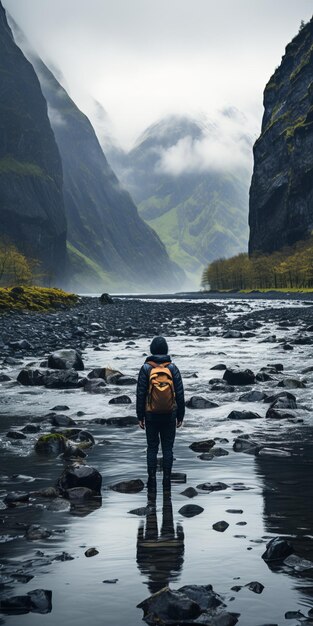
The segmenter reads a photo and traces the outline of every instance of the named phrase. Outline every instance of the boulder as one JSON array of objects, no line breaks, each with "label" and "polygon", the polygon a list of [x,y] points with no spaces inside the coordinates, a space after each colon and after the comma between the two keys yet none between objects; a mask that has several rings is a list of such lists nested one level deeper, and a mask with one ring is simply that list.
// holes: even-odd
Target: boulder
[{"label": "boulder", "polygon": [[233,446],[233,450],[236,452],[242,452],[247,454],[256,455],[257,455],[259,451],[261,446],[259,445],[255,442],[250,439],[246,439],[241,437],[239,437],[234,440]]},{"label": "boulder", "polygon": [[227,419],[241,420],[254,419],[260,419],[261,417],[260,415],[251,411],[243,411],[233,410],[227,417]]},{"label": "boulder", "polygon": [[105,393],[106,382],[101,378],[92,378],[90,379],[86,379],[86,381],[84,385],[84,391],[88,393],[94,394],[98,394]]},{"label": "boulder", "polygon": [[37,386],[45,384],[45,374],[37,369],[34,370],[29,368],[25,368],[20,371],[17,377],[17,381],[21,384],[25,386]]},{"label": "boulder", "polygon": [[215,403],[201,396],[192,396],[191,398],[186,401],[186,405],[188,408],[195,409],[206,409],[218,407],[218,404]]},{"label": "boulder", "polygon": [[229,525],[226,521],[222,520],[213,524],[212,527],[215,530],[219,532],[223,532],[227,529]]},{"label": "boulder", "polygon": [[79,383],[78,373],[74,370],[68,370],[64,371],[47,372],[45,376],[45,387],[52,389],[62,389],[77,388],[80,386]]},{"label": "boulder", "polygon": [[192,450],[196,452],[206,452],[210,451],[213,446],[215,446],[215,440],[207,439],[209,440],[204,440],[192,443],[189,447]]},{"label": "boulder", "polygon": [[186,585],[178,589],[178,593],[182,593],[195,602],[199,605],[201,611],[205,611],[209,609],[215,609],[220,606],[225,606],[221,598],[218,594],[213,591],[212,585]]},{"label": "boulder", "polygon": [[25,492],[10,492],[4,497],[3,502],[9,506],[13,506],[18,503],[23,503],[28,501],[30,496],[30,494]]},{"label": "boulder", "polygon": [[105,380],[105,376],[106,368],[94,368],[94,369],[90,371],[87,375],[88,378],[91,379],[97,378],[101,378],[104,380]]},{"label": "boulder", "polygon": [[66,439],[62,434],[56,433],[51,433],[49,434],[41,435],[35,444],[35,452],[40,455],[58,455],[65,452],[67,444]]},{"label": "boulder", "polygon": [[181,491],[181,495],[183,495],[189,498],[192,498],[198,495],[198,491],[195,488],[191,487],[187,487],[182,493]]},{"label": "boulder", "polygon": [[125,375],[122,375],[118,377],[116,384],[120,386],[136,385],[137,383],[137,378]]},{"label": "boulder", "polygon": [[[295,403],[296,406],[296,399],[296,398],[293,394],[289,392],[283,391],[284,392],[279,392],[273,395],[271,395],[264,399],[264,403],[270,404],[273,405],[273,404],[276,400],[281,399],[290,400],[290,401]],[[295,406],[291,406],[287,408],[295,408],[297,407]]]},{"label": "boulder", "polygon": [[285,412],[285,411],[270,407],[267,411],[265,417],[271,419],[291,419],[295,418],[295,414]]},{"label": "boulder", "polygon": [[262,593],[264,589],[264,585],[257,581],[253,581],[249,583],[244,586],[255,593],[260,594]]},{"label": "boulder", "polygon": [[278,536],[270,540],[266,545],[266,551],[262,555],[263,560],[267,562],[283,561],[285,559],[295,551],[291,543],[283,538]]},{"label": "boulder", "polygon": [[227,366],[225,364],[221,363],[219,363],[209,369],[214,370],[226,370],[227,368]]},{"label": "boulder", "polygon": [[132,402],[129,396],[125,395],[121,395],[113,398],[110,400],[109,399],[109,404],[129,404]]},{"label": "boulder", "polygon": [[103,293],[100,297],[99,300],[102,305],[113,304],[114,302],[113,298],[107,293]]},{"label": "boulder", "polygon": [[0,611],[7,614],[23,614],[31,612],[35,613],[46,614],[52,612],[52,591],[40,589],[36,589],[27,593],[26,595],[5,597],[0,600]]},{"label": "boulder", "polygon": [[57,426],[62,427],[72,426],[76,425],[76,423],[70,416],[61,414],[59,414],[51,416],[50,421],[53,426]]},{"label": "boulder", "polygon": [[244,370],[234,369],[226,369],[224,373],[223,378],[228,384],[233,385],[247,385],[255,383],[255,376],[252,371],[248,369]]},{"label": "boulder", "polygon": [[267,396],[265,393],[257,390],[252,390],[252,391],[245,393],[239,397],[239,401],[246,402],[256,402],[264,400]]},{"label": "boulder", "polygon": [[181,509],[177,512],[185,517],[193,517],[202,513],[204,509],[201,506],[193,504],[187,504],[180,508]]},{"label": "boulder", "polygon": [[77,350],[71,349],[61,349],[56,351],[49,355],[48,360],[48,367],[52,369],[70,370],[72,369],[80,371],[84,370],[84,365],[81,356]]},{"label": "boulder", "polygon": [[113,485],[110,486],[110,489],[116,491],[120,493],[136,493],[140,492],[144,488],[144,484],[142,480],[138,479],[135,479],[127,481],[122,481]]},{"label": "boulder", "polygon": [[305,388],[306,386],[304,382],[298,379],[288,378],[289,379],[284,379],[280,382],[279,382],[277,386],[280,387],[289,388],[287,389],[300,388]]},{"label": "boulder", "polygon": [[65,469],[57,481],[57,486],[62,493],[66,492],[70,489],[78,487],[85,487],[100,495],[101,490],[102,477],[98,470],[88,465],[78,463],[74,463]]},{"label": "boulder", "polygon": [[200,606],[195,602],[184,594],[177,591],[172,591],[167,587],[164,588],[143,601],[136,607],[143,609],[145,622],[146,620],[148,624],[167,624],[174,623],[178,624],[183,620],[190,623],[190,621],[196,619],[201,613]]},{"label": "boulder", "polygon": [[6,435],[8,438],[18,440],[27,439],[27,437],[23,432],[16,430],[9,430]]},{"label": "boulder", "polygon": [[10,376],[6,375],[8,374],[1,373],[0,376],[0,382],[7,382],[11,380]]}]

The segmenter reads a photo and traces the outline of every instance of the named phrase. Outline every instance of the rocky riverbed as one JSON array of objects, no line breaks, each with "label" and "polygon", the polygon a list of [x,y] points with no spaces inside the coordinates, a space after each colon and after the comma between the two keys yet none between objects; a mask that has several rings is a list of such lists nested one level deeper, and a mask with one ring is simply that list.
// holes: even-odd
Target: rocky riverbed
[{"label": "rocky riverbed", "polygon": [[[82,298],[76,307],[45,314],[8,312],[0,316],[1,367],[0,372],[0,507],[1,511],[0,623],[29,626],[38,623],[101,624],[138,626],[144,617],[147,623],[232,625],[248,626],[313,624],[312,465],[313,306],[310,301],[216,299],[204,300],[114,299],[113,304],[102,305],[97,298]],[[160,474],[156,508],[146,501],[145,438],[135,421],[135,380],[153,335],[164,334],[184,378],[187,406],[184,427],[177,432],[171,498],[162,499]],[[170,591],[159,591],[169,585]]]}]

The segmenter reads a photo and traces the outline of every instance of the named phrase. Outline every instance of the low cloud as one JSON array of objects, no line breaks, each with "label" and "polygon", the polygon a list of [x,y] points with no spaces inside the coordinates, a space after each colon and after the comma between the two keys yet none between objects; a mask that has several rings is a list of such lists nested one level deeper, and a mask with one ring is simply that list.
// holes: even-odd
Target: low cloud
[{"label": "low cloud", "polygon": [[156,167],[157,171],[174,176],[178,176],[184,173],[196,173],[208,171],[217,172],[245,172],[250,176],[253,162],[252,148],[255,138],[256,132],[245,116],[235,109],[229,108],[217,113],[213,120],[209,121],[204,125],[201,137],[195,138],[189,135],[180,138],[178,142],[166,149],[160,149],[160,155]]}]

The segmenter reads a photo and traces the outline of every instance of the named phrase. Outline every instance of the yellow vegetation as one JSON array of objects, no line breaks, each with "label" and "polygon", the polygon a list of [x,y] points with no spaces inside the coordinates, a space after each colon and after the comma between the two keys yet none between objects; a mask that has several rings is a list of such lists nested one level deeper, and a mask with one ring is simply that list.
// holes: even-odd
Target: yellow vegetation
[{"label": "yellow vegetation", "polygon": [[68,293],[60,289],[31,286],[17,286],[19,287],[5,288],[0,288],[0,311],[11,310],[23,310],[44,311],[65,306],[72,306],[77,302],[78,298],[77,294]]},{"label": "yellow vegetation", "polygon": [[255,254],[250,257],[245,253],[226,259],[219,259],[213,262],[203,271],[202,286],[207,289],[216,290],[249,290],[258,289],[262,290],[273,289],[286,290],[290,289],[299,291],[313,289],[313,235],[308,240],[298,242],[292,247],[287,247],[271,254]]}]

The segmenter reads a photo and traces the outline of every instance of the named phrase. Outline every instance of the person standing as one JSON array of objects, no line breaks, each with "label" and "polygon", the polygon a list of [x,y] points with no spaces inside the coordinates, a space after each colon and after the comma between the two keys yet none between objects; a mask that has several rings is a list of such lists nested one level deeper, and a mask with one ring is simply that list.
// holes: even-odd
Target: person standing
[{"label": "person standing", "polygon": [[150,344],[151,355],[147,357],[139,372],[137,383],[136,400],[136,410],[140,428],[145,429],[147,442],[147,460],[148,480],[147,485],[149,493],[156,493],[156,481],[157,457],[160,441],[163,455],[163,490],[168,493],[171,488],[171,473],[173,461],[173,447],[177,428],[181,427],[184,418],[185,410],[184,390],[181,375],[178,368],[172,361],[168,353],[168,345],[165,338],[157,335]]}]

